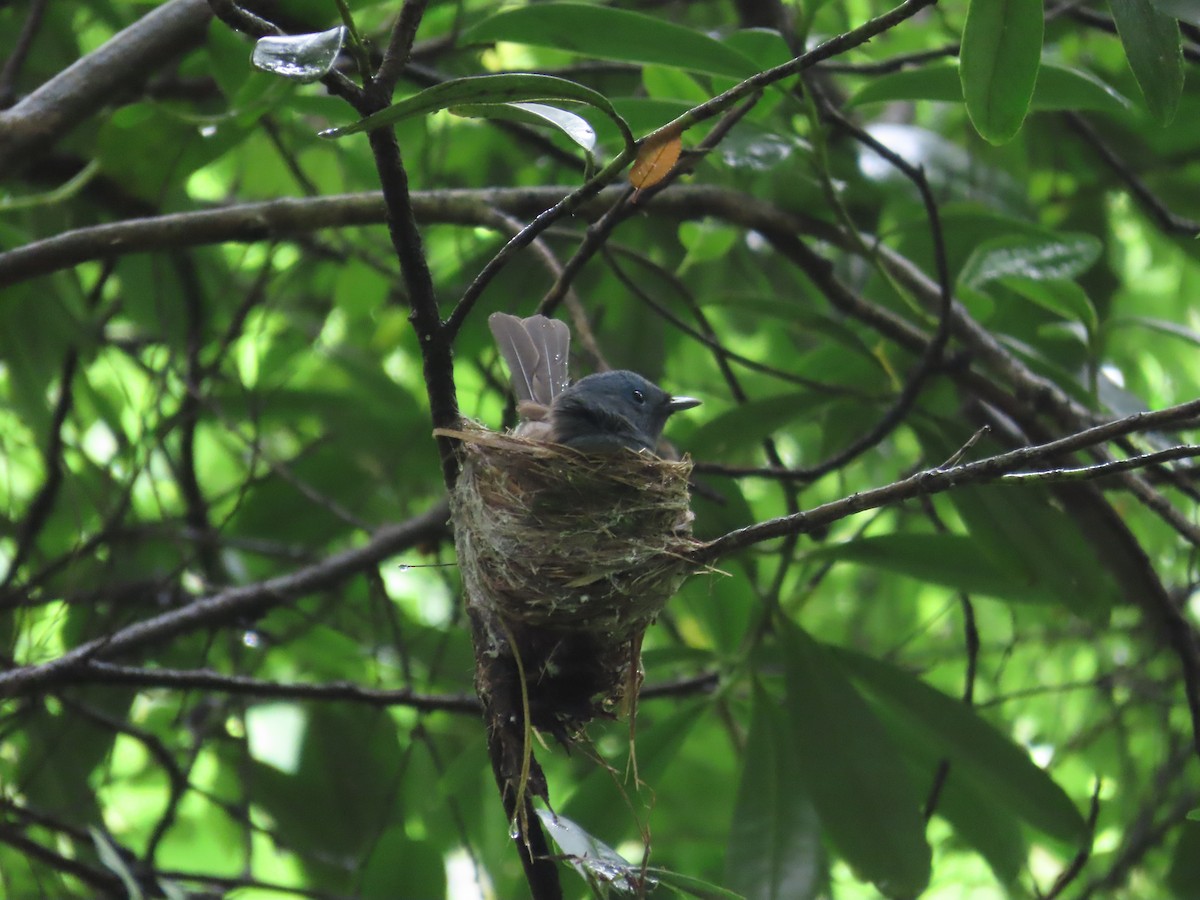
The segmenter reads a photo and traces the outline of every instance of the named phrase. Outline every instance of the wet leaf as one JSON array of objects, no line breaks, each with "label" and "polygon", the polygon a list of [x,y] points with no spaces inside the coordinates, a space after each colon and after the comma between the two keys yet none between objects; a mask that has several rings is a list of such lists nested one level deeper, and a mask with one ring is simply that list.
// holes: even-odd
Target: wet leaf
[{"label": "wet leaf", "polygon": [[557,129],[589,153],[594,151],[596,143],[595,131],[587,120],[576,114],[559,108],[539,103],[518,102],[498,104],[474,104],[450,107],[449,111],[455,115],[471,118],[483,118],[513,121],[537,127],[551,126]]},{"label": "wet leaf", "polygon": [[263,37],[256,42],[251,58],[252,65],[260,69],[293,80],[305,83],[317,81],[326,75],[333,67],[345,41],[347,30],[343,25],[322,32],[298,35]]},{"label": "wet leaf", "polygon": [[465,77],[441,83],[402,100],[385,109],[350,125],[320,131],[321,137],[336,138],[391,125],[404,119],[448,108],[567,100],[580,102],[595,107],[613,120],[621,131],[627,144],[632,144],[632,137],[625,122],[602,94],[575,82],[551,76],[532,74],[503,74]]},{"label": "wet leaf", "polygon": [[634,895],[641,882],[641,867],[630,863],[609,846],[593,836],[572,820],[545,810],[539,809],[537,813],[547,831],[565,857],[568,864],[574,869],[590,884],[597,884],[608,890],[615,890],[623,894]]},{"label": "wet leaf", "polygon": [[958,277],[958,284],[977,289],[994,280],[1009,277],[1017,277],[1037,281],[1074,279],[1089,269],[1099,258],[1103,248],[1101,242],[1092,235],[1081,233],[1065,233],[1053,238],[1033,238],[1022,235],[1006,236],[986,241],[978,246],[964,265]]}]

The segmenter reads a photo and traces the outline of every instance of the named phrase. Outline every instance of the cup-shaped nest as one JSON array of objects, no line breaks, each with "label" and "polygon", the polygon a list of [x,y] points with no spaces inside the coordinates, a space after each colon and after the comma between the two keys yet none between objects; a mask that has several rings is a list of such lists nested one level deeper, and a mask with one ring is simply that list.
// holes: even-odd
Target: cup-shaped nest
[{"label": "cup-shaped nest", "polygon": [[628,451],[600,456],[585,455],[564,446],[474,428],[446,434],[462,441],[463,468],[451,501],[459,563],[473,616],[486,632],[486,642],[476,650],[494,657],[516,654],[525,666],[530,694],[550,707],[541,717],[577,725],[595,713],[594,700],[609,706],[636,674],[636,648],[643,632],[694,568],[687,556],[699,544],[691,536],[688,461],[670,461]]}]

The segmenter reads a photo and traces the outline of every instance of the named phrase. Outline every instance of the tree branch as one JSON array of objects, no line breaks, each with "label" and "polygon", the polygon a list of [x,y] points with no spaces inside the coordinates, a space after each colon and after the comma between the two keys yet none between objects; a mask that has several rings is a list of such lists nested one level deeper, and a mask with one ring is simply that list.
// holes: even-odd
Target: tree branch
[{"label": "tree branch", "polygon": [[211,14],[206,0],[168,0],[43,84],[14,106],[0,114],[0,171],[6,171],[38,156],[81,122],[92,117],[131,87],[143,83],[165,64],[192,49],[204,39]]},{"label": "tree branch", "polygon": [[65,677],[76,667],[94,660],[107,659],[199,629],[265,610],[299,596],[330,587],[406,548],[444,538],[447,534],[448,506],[443,503],[406,522],[381,528],[365,545],[342,552],[314,565],[258,583],[225,589],[184,606],[125,627],[110,635],[88,641],[45,663],[14,668],[0,673],[0,697],[16,696]]}]

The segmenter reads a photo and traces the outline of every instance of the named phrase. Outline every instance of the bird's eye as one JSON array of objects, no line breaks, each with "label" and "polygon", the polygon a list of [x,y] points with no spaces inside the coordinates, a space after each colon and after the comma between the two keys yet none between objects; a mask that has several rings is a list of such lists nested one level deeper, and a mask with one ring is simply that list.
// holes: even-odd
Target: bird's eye
[{"label": "bird's eye", "polygon": [[635,389],[632,393],[632,397],[635,402],[639,404],[643,404],[645,402],[645,398],[643,392]]}]

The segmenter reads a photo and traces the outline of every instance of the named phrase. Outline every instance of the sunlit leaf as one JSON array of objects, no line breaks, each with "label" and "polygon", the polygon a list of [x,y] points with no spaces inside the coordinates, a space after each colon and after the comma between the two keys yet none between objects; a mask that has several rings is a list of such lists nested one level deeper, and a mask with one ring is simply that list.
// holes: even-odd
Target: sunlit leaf
[{"label": "sunlit leaf", "polygon": [[592,152],[597,144],[595,131],[587,120],[571,112],[541,103],[514,103],[465,105],[450,107],[449,111],[458,116],[508,120],[535,126],[551,126],[559,130],[586,151]]},{"label": "sunlit leaf", "polygon": [[990,240],[977,247],[959,273],[958,283],[977,289],[996,279],[1015,277],[1036,281],[1070,280],[1086,272],[1100,257],[1103,245],[1094,236],[1082,233],[1062,234],[1056,238],[1040,240],[1019,235],[1007,236]]},{"label": "sunlit leaf", "polygon": [[577,824],[566,817],[539,808],[538,815],[543,825],[569,864],[590,884],[597,884],[606,890],[612,890],[621,895],[634,896],[641,882],[641,866],[630,863],[610,847],[590,834]]},{"label": "sunlit leaf", "polygon": [[1162,124],[1168,124],[1173,120],[1180,101],[1184,80],[1181,38],[1177,21],[1171,16],[1161,11],[1149,0],[1110,0],[1109,5],[1131,68],[1142,92],[1151,115]]},{"label": "sunlit leaf", "polygon": [[256,42],[251,58],[253,65],[264,71],[303,83],[316,81],[329,73],[342,49],[348,30],[342,25],[323,32],[295,35],[262,37]]},{"label": "sunlit leaf", "polygon": [[977,131],[988,141],[995,144],[1005,143],[1017,133],[1028,111],[1036,82],[1041,53],[1044,11],[1041,0],[971,0],[963,33],[960,55],[960,76],[968,113]]}]

